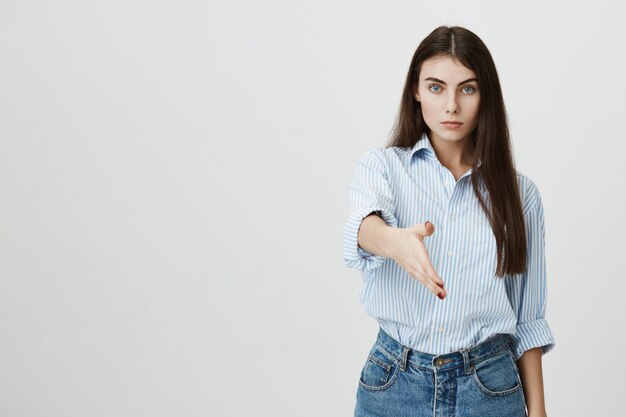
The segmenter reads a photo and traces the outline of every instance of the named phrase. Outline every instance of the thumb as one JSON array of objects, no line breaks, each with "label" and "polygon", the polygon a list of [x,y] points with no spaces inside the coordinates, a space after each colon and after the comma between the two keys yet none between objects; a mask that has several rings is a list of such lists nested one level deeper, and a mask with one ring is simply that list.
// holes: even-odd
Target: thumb
[{"label": "thumb", "polygon": [[417,224],[412,227],[414,231],[423,236],[430,236],[434,231],[434,225],[429,221],[424,222],[426,223],[421,223]]},{"label": "thumb", "polygon": [[426,233],[426,235],[431,235],[434,231],[434,226],[430,221],[426,221],[424,224],[424,228]]}]

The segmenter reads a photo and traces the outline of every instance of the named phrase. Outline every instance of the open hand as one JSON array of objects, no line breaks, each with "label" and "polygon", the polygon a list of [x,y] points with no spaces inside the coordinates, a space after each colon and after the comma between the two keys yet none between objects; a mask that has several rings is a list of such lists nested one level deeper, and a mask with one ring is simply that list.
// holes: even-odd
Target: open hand
[{"label": "open hand", "polygon": [[397,236],[394,242],[393,254],[393,258],[402,268],[428,288],[432,292],[440,298],[444,299],[446,295],[443,280],[439,277],[431,264],[427,250],[423,242],[424,238],[431,235],[434,231],[434,224],[427,222],[417,224],[407,228],[401,228],[397,229]]}]

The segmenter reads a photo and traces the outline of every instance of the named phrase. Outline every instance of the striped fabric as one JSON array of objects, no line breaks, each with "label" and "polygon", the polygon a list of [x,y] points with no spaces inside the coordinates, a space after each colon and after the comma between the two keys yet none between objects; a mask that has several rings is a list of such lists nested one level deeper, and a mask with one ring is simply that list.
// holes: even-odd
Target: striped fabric
[{"label": "striped fabric", "polygon": [[[545,316],[546,306],[546,266],[544,254],[544,214],[540,195],[536,185],[526,176],[517,170],[517,179],[522,201],[528,241],[528,269],[526,273],[499,278],[495,276],[496,262],[495,237],[474,193],[470,180],[471,168],[457,182],[450,171],[439,162],[428,136],[424,134],[412,149],[399,147],[375,148],[364,153],[357,161],[354,179],[349,189],[350,211],[343,230],[343,254],[345,266],[360,270],[364,284],[358,294],[367,313],[378,321],[383,330],[402,344],[426,353],[441,354],[471,347],[499,333],[510,333],[514,339],[516,360],[527,350],[538,346],[544,355],[555,347],[554,338]],[[363,218],[375,210],[392,227],[406,227],[429,220],[435,227],[434,233],[423,240],[433,266],[443,281],[448,295],[443,301],[412,277],[393,260],[369,253],[357,245],[357,234]],[[483,185],[481,193],[488,195]]]}]

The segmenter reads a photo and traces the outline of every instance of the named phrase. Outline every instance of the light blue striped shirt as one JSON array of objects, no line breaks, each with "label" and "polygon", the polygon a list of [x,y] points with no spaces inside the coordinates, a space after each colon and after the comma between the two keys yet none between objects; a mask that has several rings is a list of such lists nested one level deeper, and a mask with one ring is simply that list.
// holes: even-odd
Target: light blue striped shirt
[{"label": "light blue striped shirt", "polygon": [[[520,171],[516,171],[526,225],[528,248],[528,268],[526,273],[496,278],[496,249],[495,238],[488,220],[481,208],[470,182],[471,168],[457,182],[449,170],[438,159],[428,137],[425,133],[412,149],[399,147],[375,148],[364,153],[357,161],[354,179],[349,189],[350,212],[344,227],[343,240],[343,254],[345,266],[360,270],[364,284],[358,293],[367,313],[378,321],[382,329],[399,342],[422,352],[442,354],[474,346],[498,333],[509,333],[513,337],[516,360],[527,350],[541,346],[543,355],[554,348],[556,342],[545,318],[546,304],[546,265],[544,253],[544,215],[540,194],[535,184]],[[357,234],[363,218],[373,211],[379,211],[384,221],[392,227],[406,227],[429,220],[435,227],[434,233],[423,240],[431,262],[443,282],[448,295],[443,301],[391,259],[369,253],[357,245]],[[488,207],[490,203],[485,186],[481,185]]]}]

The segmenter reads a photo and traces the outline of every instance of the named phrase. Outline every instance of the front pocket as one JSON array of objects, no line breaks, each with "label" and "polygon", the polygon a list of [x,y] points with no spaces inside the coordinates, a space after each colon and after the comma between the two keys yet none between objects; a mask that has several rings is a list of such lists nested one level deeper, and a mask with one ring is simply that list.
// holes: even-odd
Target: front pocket
[{"label": "front pocket", "polygon": [[472,365],[472,376],[480,390],[488,395],[495,396],[509,395],[519,390],[522,386],[518,371],[512,355],[505,349],[497,354]]},{"label": "front pocket", "polygon": [[398,364],[393,360],[379,347],[375,345],[370,352],[361,373],[359,380],[359,385],[366,390],[383,390],[388,388],[395,382],[397,375]]}]

